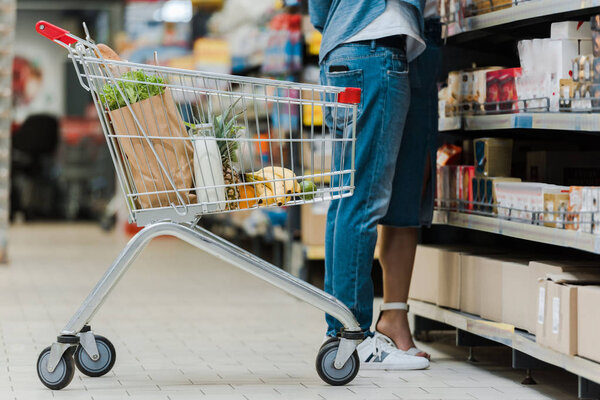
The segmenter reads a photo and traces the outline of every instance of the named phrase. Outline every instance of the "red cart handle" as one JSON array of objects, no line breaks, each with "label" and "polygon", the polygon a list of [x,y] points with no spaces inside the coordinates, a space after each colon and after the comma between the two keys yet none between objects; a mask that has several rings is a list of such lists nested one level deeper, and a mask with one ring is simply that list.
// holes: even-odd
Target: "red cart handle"
[{"label": "red cart handle", "polygon": [[348,87],[343,91],[338,94],[338,102],[348,104],[359,104],[361,100],[361,89],[359,88]]},{"label": "red cart handle", "polygon": [[71,36],[69,36],[70,32],[47,22],[42,20],[36,23],[36,31],[40,34],[51,40],[58,40],[68,45],[72,44],[78,41]]}]

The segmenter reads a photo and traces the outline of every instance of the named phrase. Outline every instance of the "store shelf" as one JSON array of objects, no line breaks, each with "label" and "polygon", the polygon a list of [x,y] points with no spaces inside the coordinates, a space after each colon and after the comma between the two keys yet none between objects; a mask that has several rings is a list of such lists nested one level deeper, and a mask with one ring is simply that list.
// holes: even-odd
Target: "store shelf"
[{"label": "store shelf", "polygon": [[532,1],[523,2],[512,7],[475,16],[463,19],[460,23],[454,22],[447,25],[446,37],[452,37],[464,33],[476,31],[508,24],[514,25],[516,23],[525,24],[529,21],[538,21],[544,17],[557,16],[556,20],[562,20],[567,19],[576,15],[589,14],[600,8],[600,0],[530,0]]},{"label": "store shelf", "polygon": [[570,230],[564,230],[548,227],[528,224],[501,219],[493,217],[468,214],[454,211],[443,211],[435,210],[433,220],[433,224],[440,224],[476,230],[503,235],[511,237],[559,246],[573,248],[597,254],[600,254],[600,235],[596,235],[588,233]]},{"label": "store shelf", "polygon": [[451,117],[439,118],[438,121],[438,129],[440,132],[457,130],[461,129],[461,118],[457,116],[455,117]]},{"label": "store shelf", "polygon": [[502,344],[513,348],[537,359],[564,369],[579,376],[594,382],[600,382],[600,364],[577,356],[569,356],[541,346],[535,342],[535,336],[515,329],[512,325],[488,321],[472,315],[439,307],[435,305],[410,299],[410,310],[413,314],[450,325],[454,327]]},{"label": "store shelf", "polygon": [[600,132],[600,113],[575,113],[557,112],[555,113],[523,113],[507,114],[463,116],[461,121],[455,122],[459,117],[439,119],[439,131],[448,131],[460,129],[462,124],[463,130],[492,130],[515,129],[537,129],[578,131],[587,132]]}]

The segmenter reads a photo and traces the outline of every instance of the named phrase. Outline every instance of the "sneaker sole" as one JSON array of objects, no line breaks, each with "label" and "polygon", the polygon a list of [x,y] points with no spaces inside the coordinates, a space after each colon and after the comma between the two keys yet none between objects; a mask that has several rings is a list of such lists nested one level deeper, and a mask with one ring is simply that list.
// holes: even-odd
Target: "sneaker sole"
[{"label": "sneaker sole", "polygon": [[428,369],[430,365],[428,364],[425,366],[407,366],[398,364],[396,365],[387,365],[380,363],[361,363],[360,369],[369,370],[377,370],[398,371],[421,370]]}]

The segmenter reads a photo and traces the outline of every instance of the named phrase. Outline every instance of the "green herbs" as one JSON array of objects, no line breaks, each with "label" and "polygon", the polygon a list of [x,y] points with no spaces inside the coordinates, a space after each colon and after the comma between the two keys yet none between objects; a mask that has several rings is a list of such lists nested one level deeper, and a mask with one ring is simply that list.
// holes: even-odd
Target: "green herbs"
[{"label": "green herbs", "polygon": [[[158,76],[148,75],[142,71],[131,71],[124,74],[117,83],[123,93],[126,97],[130,105],[156,95],[164,93],[164,80]],[[128,105],[115,84],[105,84],[102,89],[100,96],[102,102],[108,106],[109,110],[114,110]]]}]

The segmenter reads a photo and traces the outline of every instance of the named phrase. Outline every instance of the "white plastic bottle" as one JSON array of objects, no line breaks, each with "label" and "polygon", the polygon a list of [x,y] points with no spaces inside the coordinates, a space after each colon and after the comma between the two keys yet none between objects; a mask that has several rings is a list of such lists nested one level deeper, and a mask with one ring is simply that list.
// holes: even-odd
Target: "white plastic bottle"
[{"label": "white plastic bottle", "polygon": [[199,204],[206,204],[208,211],[223,211],[226,207],[226,197],[224,177],[220,151],[213,130],[213,124],[198,124],[196,127],[196,133],[193,137],[194,153],[194,173],[197,198]]}]

